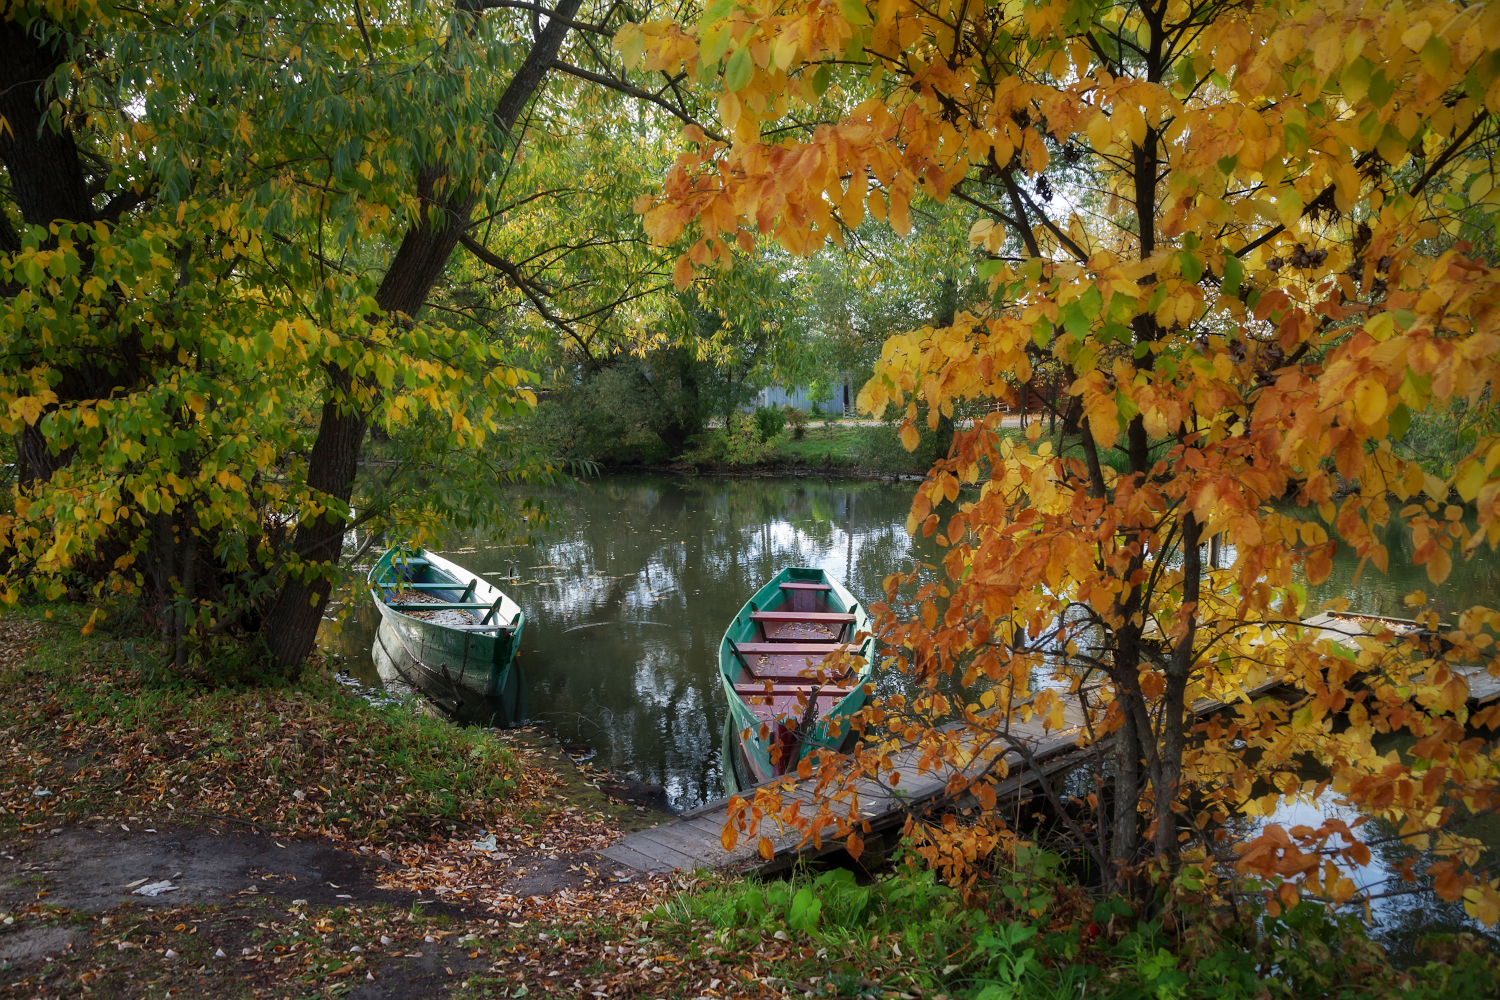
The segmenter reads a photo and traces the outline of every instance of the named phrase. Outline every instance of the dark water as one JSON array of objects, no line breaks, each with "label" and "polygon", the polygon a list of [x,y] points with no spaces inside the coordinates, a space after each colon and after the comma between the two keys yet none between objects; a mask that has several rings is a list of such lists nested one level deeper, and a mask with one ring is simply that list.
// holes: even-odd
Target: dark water
[{"label": "dark water", "polygon": [[[864,602],[880,599],[883,577],[911,564],[913,543],[904,530],[914,484],[832,479],[682,478],[625,474],[545,493],[565,519],[560,531],[542,545],[489,548],[479,541],[449,549],[444,555],[497,584],[522,606],[527,618],[520,658],[529,686],[532,715],[567,740],[584,743],[599,752],[598,765],[664,786],[674,807],[686,808],[723,794],[718,748],[726,711],[717,672],[717,648],[727,623],[755,590],[785,565],[819,566],[839,578]],[[324,644],[355,677],[379,683],[368,653],[378,619],[367,599],[358,595],[339,633],[326,632]]]}]

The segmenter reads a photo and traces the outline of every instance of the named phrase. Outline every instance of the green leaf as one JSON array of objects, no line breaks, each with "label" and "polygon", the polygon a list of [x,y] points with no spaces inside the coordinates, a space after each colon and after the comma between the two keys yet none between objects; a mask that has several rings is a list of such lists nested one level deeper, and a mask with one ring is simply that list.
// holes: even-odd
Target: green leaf
[{"label": "green leaf", "polygon": [[794,895],[788,915],[788,925],[796,929],[810,931],[817,926],[821,912],[822,904],[809,887],[805,886]]},{"label": "green leaf", "polygon": [[1096,286],[1092,286],[1077,300],[1087,319],[1092,320],[1098,317],[1103,307],[1103,300],[1102,295]]},{"label": "green leaf", "polygon": [[1383,107],[1390,101],[1395,89],[1394,83],[1388,80],[1383,68],[1373,73],[1369,81],[1368,95],[1371,102],[1377,108]]},{"label": "green leaf", "polygon": [[1177,71],[1177,81],[1180,88],[1184,93],[1190,93],[1197,84],[1198,78],[1193,59],[1189,56],[1183,58],[1178,62]]},{"label": "green leaf", "polygon": [[839,0],[839,7],[845,19],[850,23],[856,25],[869,25],[873,23],[867,8],[858,0]]},{"label": "green leaf", "polygon": [[1185,250],[1178,253],[1179,262],[1182,275],[1185,281],[1195,284],[1200,280],[1203,272],[1203,260],[1195,253]]},{"label": "green leaf", "polygon": [[753,64],[748,47],[740,47],[730,58],[724,74],[724,84],[727,91],[738,91],[744,87],[750,82],[753,71]]},{"label": "green leaf", "polygon": [[1062,322],[1065,329],[1074,336],[1082,337],[1088,333],[1092,325],[1080,302],[1076,300],[1063,307],[1062,312]]},{"label": "green leaf", "polygon": [[1339,85],[1346,99],[1353,105],[1362,99],[1368,91],[1371,80],[1372,66],[1368,59],[1361,57],[1348,65],[1340,76]]},{"label": "green leaf", "polygon": [[704,32],[700,45],[700,57],[705,67],[715,67],[727,50],[729,45],[733,39],[733,34],[727,21],[712,26]]},{"label": "green leaf", "polygon": [[820,65],[814,73],[812,79],[813,88],[815,93],[820,96],[824,94],[827,90],[831,79],[831,73],[830,68],[826,65]]},{"label": "green leaf", "polygon": [[1405,403],[1399,403],[1387,419],[1391,437],[1396,440],[1401,440],[1409,429],[1411,421],[1411,412]]},{"label": "green leaf", "polygon": [[1032,337],[1037,346],[1043,348],[1047,347],[1054,333],[1053,323],[1042,317],[1034,323],[1032,329]]},{"label": "green leaf", "polygon": [[1222,293],[1228,297],[1238,297],[1245,268],[1239,258],[1230,253],[1226,253],[1223,277]]},{"label": "green leaf", "polygon": [[713,2],[707,5],[699,19],[698,24],[700,31],[708,26],[713,25],[725,18],[732,12],[734,5],[734,0],[713,0]]}]

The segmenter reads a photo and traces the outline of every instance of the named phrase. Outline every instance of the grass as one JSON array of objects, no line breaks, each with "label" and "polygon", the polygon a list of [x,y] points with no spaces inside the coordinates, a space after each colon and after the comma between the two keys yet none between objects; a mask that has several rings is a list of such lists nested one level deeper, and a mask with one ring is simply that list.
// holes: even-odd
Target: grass
[{"label": "grass", "polygon": [[[818,422],[809,424],[802,439],[794,439],[788,431],[772,439],[773,453],[769,461],[773,463],[892,474],[924,475],[930,470],[935,456],[930,437],[924,433],[922,442],[914,452],[908,452],[899,441],[896,425],[867,426],[838,423],[828,426]],[[1000,432],[1004,436],[1024,440],[1024,432],[1018,428],[1006,428]]]},{"label": "grass", "polygon": [[906,870],[864,885],[839,868],[768,885],[744,882],[697,890],[656,909],[650,927],[660,948],[689,962],[716,955],[749,957],[759,965],[761,979],[806,997],[869,998],[899,996],[944,997],[956,1000],[1066,1000],[1094,997],[1116,1000],[1248,1000],[1286,997],[1481,1000],[1500,991],[1500,961],[1479,940],[1434,941],[1429,961],[1415,969],[1396,969],[1353,919],[1332,919],[1322,907],[1305,902],[1279,919],[1253,924],[1246,915],[1203,900],[1176,901],[1155,919],[1136,919],[1129,904],[1055,882],[1042,887],[1048,906],[1018,908],[1004,890],[1027,878],[1024,858],[1016,871],[1000,872],[992,886],[966,898],[934,882],[931,874]]},{"label": "grass", "polygon": [[316,834],[342,839],[420,839],[456,823],[487,828],[515,806],[533,799],[545,779],[523,767],[502,739],[481,729],[462,729],[400,706],[377,707],[347,692],[324,671],[309,668],[296,684],[209,690],[188,681],[150,676],[128,635],[79,635],[86,613],[75,605],[13,610],[4,619],[8,663],[0,671],[0,831],[27,832],[95,815],[228,816],[286,836]]}]

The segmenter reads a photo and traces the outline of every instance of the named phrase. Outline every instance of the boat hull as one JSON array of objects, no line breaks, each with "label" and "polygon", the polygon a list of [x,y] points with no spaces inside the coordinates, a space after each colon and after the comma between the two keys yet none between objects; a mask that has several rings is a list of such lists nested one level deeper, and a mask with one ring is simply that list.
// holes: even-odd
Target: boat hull
[{"label": "boat hull", "polygon": [[[370,591],[383,621],[377,633],[377,658],[384,657],[392,668],[455,714],[483,717],[506,727],[526,719],[529,711],[525,677],[516,660],[525,616],[512,601],[482,579],[431,552],[394,549],[386,553],[370,572]],[[424,620],[422,604],[402,602],[401,597],[415,593],[439,602],[438,611],[474,619],[472,624]],[[494,607],[497,611],[489,623],[502,626],[488,629],[477,623]],[[466,609],[461,616],[451,613],[459,608]]]},{"label": "boat hull", "polygon": [[[741,608],[720,642],[719,659],[721,681],[729,708],[721,749],[722,774],[731,794],[795,770],[798,761],[819,749],[840,750],[851,737],[849,718],[867,702],[875,649],[867,612],[842,584],[816,568],[787,567],[770,580]],[[740,649],[768,637],[766,624],[751,617],[760,612],[771,612],[791,618],[841,615],[846,619],[838,631],[855,662],[850,675],[824,685],[834,694],[822,694],[823,687],[811,690],[821,658],[815,651],[806,654],[807,669],[780,673],[774,684],[787,684],[775,698],[747,693],[746,679],[766,683],[750,674],[751,662]],[[810,725],[806,725],[809,694],[816,703]],[[813,628],[800,621],[787,621],[785,628]],[[784,648],[814,650],[814,646],[794,645],[800,635]],[[811,589],[788,589],[817,587],[817,605],[812,604]],[[776,743],[795,730],[790,742]],[[809,636],[824,645],[825,636]]]}]

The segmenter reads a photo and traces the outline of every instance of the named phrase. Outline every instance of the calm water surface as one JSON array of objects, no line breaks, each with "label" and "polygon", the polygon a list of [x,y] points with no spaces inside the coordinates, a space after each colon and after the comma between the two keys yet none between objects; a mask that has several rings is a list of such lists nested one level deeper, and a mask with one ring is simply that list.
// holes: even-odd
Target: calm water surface
[{"label": "calm water surface", "polygon": [[[839,578],[864,602],[879,599],[882,578],[912,561],[913,543],[904,530],[914,484],[831,479],[683,478],[659,475],[619,475],[545,493],[564,519],[560,532],[537,546],[487,547],[481,542],[455,546],[444,555],[502,587],[527,614],[520,659],[528,681],[532,713],[567,740],[585,743],[599,753],[598,765],[664,786],[673,805],[683,809],[724,794],[719,767],[720,736],[726,713],[717,671],[717,648],[727,623],[756,589],[786,565],[820,566]],[[368,653],[379,617],[361,594],[338,635],[325,630],[325,644],[356,677],[379,683]]]}]

